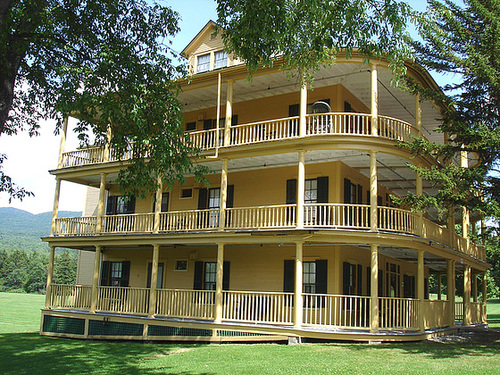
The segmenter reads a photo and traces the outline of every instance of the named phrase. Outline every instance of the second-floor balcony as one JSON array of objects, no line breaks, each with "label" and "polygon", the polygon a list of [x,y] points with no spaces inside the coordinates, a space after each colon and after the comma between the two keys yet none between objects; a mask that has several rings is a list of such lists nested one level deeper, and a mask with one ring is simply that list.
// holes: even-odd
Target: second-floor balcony
[{"label": "second-floor balcony", "polygon": [[[316,203],[304,205],[303,223],[297,222],[297,205],[293,204],[230,208],[223,210],[211,209],[162,212],[158,215],[159,223],[155,226],[155,213],[140,213],[103,216],[100,225],[97,216],[56,218],[55,236],[91,236],[120,234],[127,235],[156,233],[161,234],[177,234],[193,232],[221,232],[307,229],[308,230],[351,230],[366,231],[373,230],[370,220],[370,206],[359,204]],[[376,231],[419,236],[452,248],[481,260],[485,260],[484,249],[473,244],[468,240],[425,218],[420,219],[422,224],[418,226],[419,214],[398,208],[378,206]]]},{"label": "second-floor balcony", "polygon": [[[353,113],[333,113],[311,114],[306,116],[305,134],[301,134],[299,126],[299,116],[290,117],[273,120],[256,122],[232,126],[227,131],[223,128],[219,128],[190,132],[189,137],[194,148],[204,151],[213,149],[217,147],[224,148],[267,142],[324,136],[346,136],[369,137],[394,141],[405,141],[410,139],[410,135],[417,136],[418,132],[410,123],[386,116],[378,116],[376,128],[372,128],[371,114]],[[72,167],[96,164],[120,160],[125,161],[133,158],[133,143],[131,143],[128,150],[118,158],[111,148],[106,152],[104,147],[90,147],[63,153],[62,162],[62,167]]]}]

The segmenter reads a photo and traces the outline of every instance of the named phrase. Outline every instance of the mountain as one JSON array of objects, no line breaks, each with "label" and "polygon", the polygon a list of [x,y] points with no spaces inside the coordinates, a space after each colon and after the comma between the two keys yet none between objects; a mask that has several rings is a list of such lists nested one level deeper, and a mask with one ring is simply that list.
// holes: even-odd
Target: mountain
[{"label": "mountain", "polygon": [[[51,226],[52,212],[48,212],[37,214],[33,214],[25,211],[10,207],[0,207],[0,250],[6,250],[8,251],[17,249],[28,251],[36,251],[48,252],[49,248],[47,244],[41,241],[40,237],[45,237],[49,235]],[[81,212],[67,211],[59,211],[58,217],[68,217],[81,216]]]}]

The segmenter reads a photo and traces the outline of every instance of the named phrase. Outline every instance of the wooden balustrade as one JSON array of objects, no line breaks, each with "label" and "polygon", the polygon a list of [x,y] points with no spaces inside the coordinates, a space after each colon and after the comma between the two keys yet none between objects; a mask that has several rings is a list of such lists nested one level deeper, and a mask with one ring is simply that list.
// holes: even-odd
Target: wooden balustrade
[{"label": "wooden balustrade", "polygon": [[337,135],[341,134],[345,135],[349,134],[356,135],[371,135],[371,114],[347,113],[324,113],[322,114],[310,114],[306,116],[306,134],[309,135],[335,134]]},{"label": "wooden balustrade", "polygon": [[89,147],[80,149],[75,151],[67,152],[63,153],[62,162],[62,167],[72,167],[100,163],[104,162],[105,157],[104,152],[104,148],[99,146],[94,147]]},{"label": "wooden balustrade", "polygon": [[183,318],[204,319],[214,319],[214,304],[215,292],[207,290],[191,290],[169,289],[158,289],[157,294],[156,315],[163,316]]},{"label": "wooden balustrade", "polygon": [[297,137],[299,133],[298,127],[299,121],[298,115],[294,117],[291,117],[268,121],[257,122],[246,124],[233,126],[230,130],[230,145],[232,146],[249,144],[266,141],[271,141]]},{"label": "wooden balustrade", "polygon": [[394,140],[401,141],[409,141],[410,139],[409,135],[417,136],[418,134],[417,130],[410,123],[397,119],[385,116],[378,116],[378,136]]},{"label": "wooden balustrade", "polygon": [[148,312],[149,304],[150,288],[144,288],[118,287],[104,286],[99,286],[98,291],[97,310],[102,311],[120,313],[128,313],[147,314]]},{"label": "wooden balustrade", "polygon": [[[208,130],[189,132],[189,139],[191,143],[194,148],[203,150],[214,149],[217,144],[217,129],[210,129]],[[224,146],[224,128],[219,128],[219,147]]]},{"label": "wooden balustrade", "polygon": [[310,294],[303,294],[303,321],[304,325],[324,325],[335,326],[345,328],[369,328],[370,324],[370,297],[358,296]]},{"label": "wooden balustrade", "polygon": [[448,300],[424,300],[424,325],[425,329],[433,328],[437,328],[444,327],[449,325],[449,310],[451,306]]},{"label": "wooden balustrade", "polygon": [[51,289],[50,304],[51,308],[60,308],[80,310],[78,309],[89,310],[91,305],[91,286],[71,285],[52,284]]},{"label": "wooden balustrade", "polygon": [[103,217],[103,233],[140,233],[151,232],[153,228],[154,214],[152,213],[147,213],[145,214],[134,214],[112,215],[107,215]]},{"label": "wooden balustrade", "polygon": [[89,216],[85,217],[81,217],[59,218],[56,219],[56,235],[94,235],[96,232],[97,217],[93,216]]},{"label": "wooden balustrade", "polygon": [[254,322],[284,324],[291,324],[293,321],[293,293],[265,292],[259,292],[223,291],[223,306],[222,319],[229,321]]},{"label": "wooden balustrade", "polygon": [[378,228],[382,230],[386,230],[399,232],[416,234],[416,214],[406,210],[390,207],[384,207],[378,206]]},{"label": "wooden balustrade", "polygon": [[219,209],[208,209],[204,210],[197,210],[179,211],[165,212],[160,214],[160,231],[163,232],[188,231],[201,230],[212,230],[219,227]]},{"label": "wooden balustrade", "polygon": [[304,204],[304,227],[319,227],[342,228],[352,228],[367,229],[371,226],[369,220],[370,214],[370,205],[348,204],[337,204],[329,203],[319,204]]},{"label": "wooden balustrade", "polygon": [[296,224],[296,205],[278,205],[274,206],[264,206],[241,208],[231,208],[227,209],[226,222],[226,228],[231,229],[253,229],[276,228],[281,228],[294,227]]},{"label": "wooden balustrade", "polygon": [[383,297],[379,297],[379,310],[380,318],[379,325],[381,329],[401,329],[418,330],[419,303],[418,299]]},{"label": "wooden balustrade", "polygon": [[455,320],[457,321],[461,321],[463,320],[464,308],[463,302],[455,302],[454,310],[455,312]]}]

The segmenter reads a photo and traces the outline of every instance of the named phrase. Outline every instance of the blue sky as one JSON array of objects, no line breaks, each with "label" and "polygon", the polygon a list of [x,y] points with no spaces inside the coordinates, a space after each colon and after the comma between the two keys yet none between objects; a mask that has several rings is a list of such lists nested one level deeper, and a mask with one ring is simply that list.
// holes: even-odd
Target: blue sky
[{"label": "blue sky", "polygon": [[[0,152],[7,154],[9,159],[4,164],[5,172],[14,179],[17,184],[35,193],[35,197],[27,198],[23,201],[15,200],[9,205],[7,193],[0,193],[0,207],[10,206],[34,213],[40,213],[52,210],[55,184],[55,178],[47,172],[57,166],[60,138],[53,135],[55,124],[51,121],[41,124],[41,135],[30,139],[26,133],[11,137],[4,135],[0,136]],[[171,7],[181,15],[180,32],[173,41],[172,48],[179,53],[192,39],[210,19],[216,20],[216,5],[214,0],[169,0],[162,2]],[[62,182],[59,210],[81,211],[83,207],[84,187],[68,182]],[[75,134],[70,129],[66,146],[66,151],[75,150],[78,146],[78,142]],[[414,9],[424,10],[426,6],[426,0],[408,1]],[[445,83],[449,78],[435,77],[439,84]],[[75,125],[74,121],[70,123],[70,128]]]}]

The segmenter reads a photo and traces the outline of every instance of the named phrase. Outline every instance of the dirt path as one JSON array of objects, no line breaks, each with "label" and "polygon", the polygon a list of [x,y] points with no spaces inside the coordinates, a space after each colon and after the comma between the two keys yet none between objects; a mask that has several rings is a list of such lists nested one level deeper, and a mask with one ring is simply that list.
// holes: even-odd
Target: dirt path
[{"label": "dirt path", "polygon": [[469,327],[465,328],[459,328],[458,333],[444,336],[437,337],[427,340],[431,342],[446,343],[455,343],[457,342],[485,344],[496,342],[500,342],[500,329],[477,327]]}]

